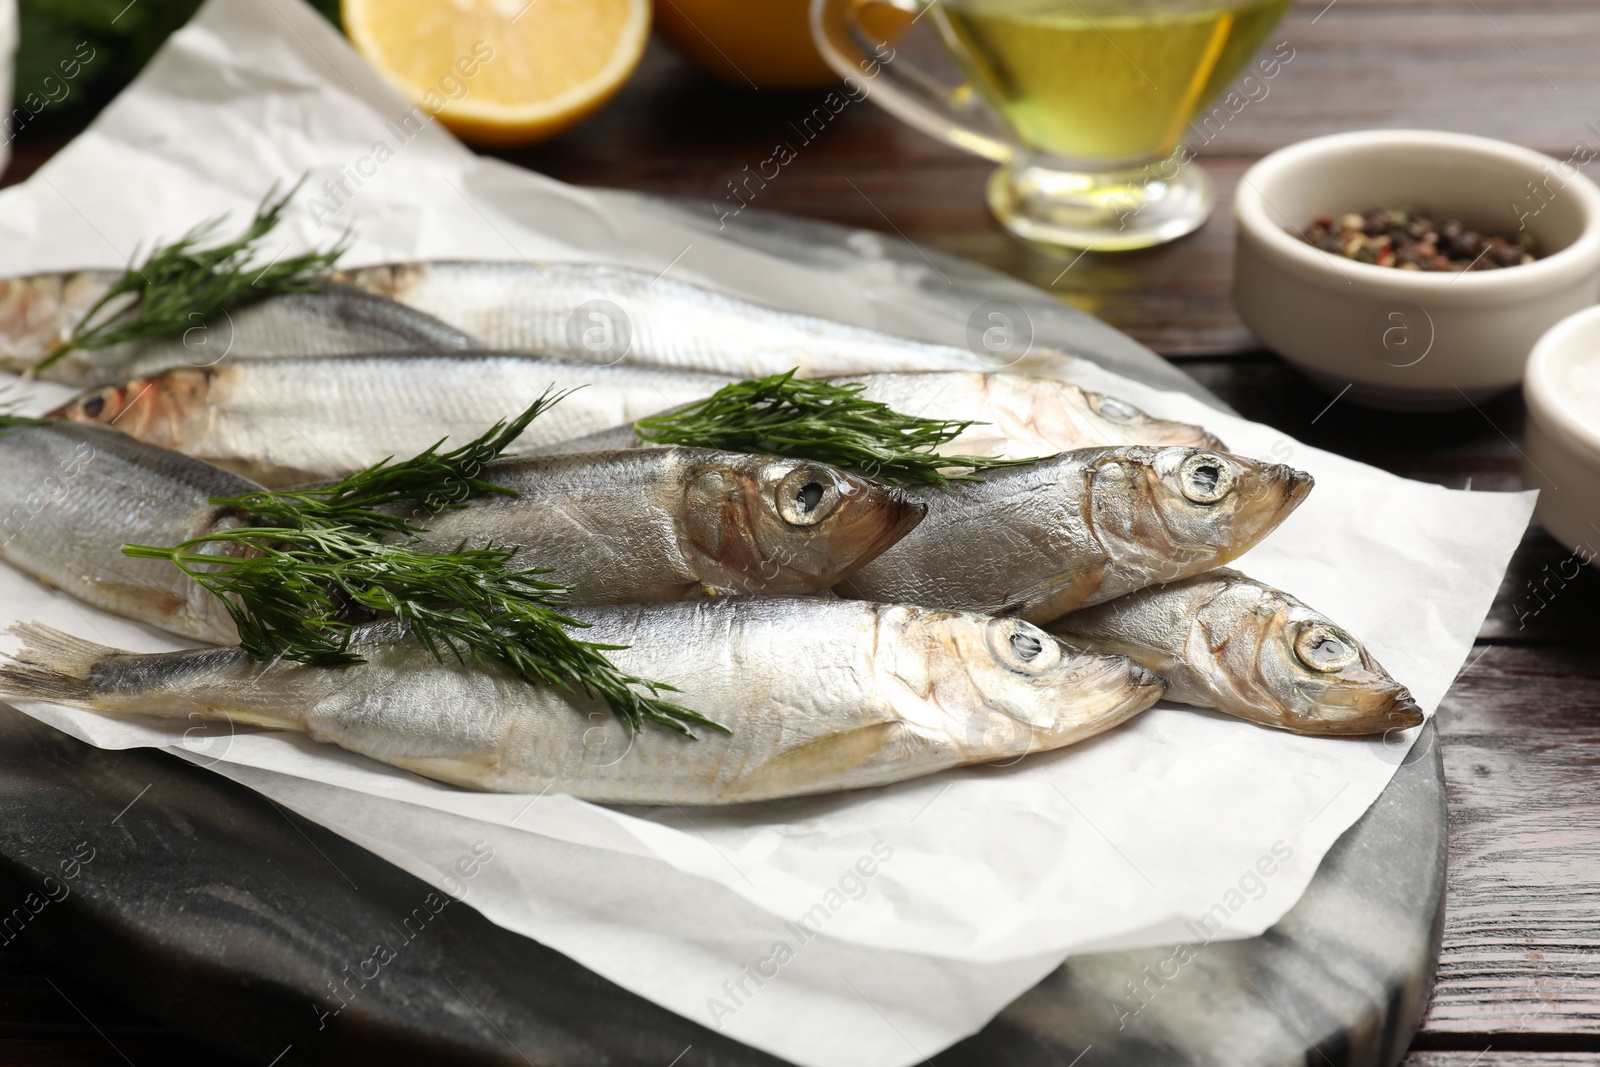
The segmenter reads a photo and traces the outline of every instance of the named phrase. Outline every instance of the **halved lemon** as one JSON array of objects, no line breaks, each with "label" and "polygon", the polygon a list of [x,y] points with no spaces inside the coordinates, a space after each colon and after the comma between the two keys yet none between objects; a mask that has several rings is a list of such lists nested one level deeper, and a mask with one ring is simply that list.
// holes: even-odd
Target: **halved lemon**
[{"label": "halved lemon", "polygon": [[357,50],[407,96],[464,139],[483,144],[525,144],[555,135],[593,112],[624,84],[643,54],[650,28],[650,0],[341,0],[344,28]]}]

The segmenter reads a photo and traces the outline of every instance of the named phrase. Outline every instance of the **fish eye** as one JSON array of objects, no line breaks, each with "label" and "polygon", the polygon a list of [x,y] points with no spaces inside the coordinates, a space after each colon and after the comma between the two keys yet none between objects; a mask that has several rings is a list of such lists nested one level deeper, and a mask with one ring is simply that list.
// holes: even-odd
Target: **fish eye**
[{"label": "fish eye", "polygon": [[1031,674],[1044,672],[1057,665],[1062,657],[1061,644],[1038,628],[1019,620],[997,620],[990,626],[989,641],[991,650],[1002,665],[1014,671]]},{"label": "fish eye", "polygon": [[1230,464],[1223,457],[1207,452],[1198,452],[1186,459],[1178,471],[1179,487],[1185,497],[1194,503],[1209,505],[1224,499],[1232,492],[1236,480]]},{"label": "fish eye", "polygon": [[1090,392],[1086,394],[1097,414],[1112,421],[1123,422],[1131,422],[1142,414],[1137,408],[1120,399]]},{"label": "fish eye", "polygon": [[831,472],[812,467],[800,467],[787,474],[777,486],[775,503],[780,517],[791,525],[803,527],[817,524],[827,518],[837,507],[841,498],[840,489]]},{"label": "fish eye", "polygon": [[1349,635],[1334,627],[1323,624],[1312,624],[1301,629],[1295,640],[1294,648],[1297,658],[1306,666],[1319,672],[1332,673],[1348,667],[1359,659],[1359,652],[1355,642]]},{"label": "fish eye", "polygon": [[81,403],[80,410],[85,417],[92,420],[96,420],[103,414],[107,401],[106,393],[102,391],[87,398]]}]

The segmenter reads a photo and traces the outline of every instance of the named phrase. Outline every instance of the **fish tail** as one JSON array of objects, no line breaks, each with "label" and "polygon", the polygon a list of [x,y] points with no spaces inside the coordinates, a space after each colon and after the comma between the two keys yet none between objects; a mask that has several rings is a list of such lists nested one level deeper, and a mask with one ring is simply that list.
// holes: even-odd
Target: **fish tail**
[{"label": "fish tail", "polygon": [[81,705],[89,704],[95,690],[90,681],[94,668],[110,656],[121,654],[118,650],[82,639],[39,623],[25,622],[11,627],[9,632],[23,639],[23,648],[0,660],[0,696]]}]

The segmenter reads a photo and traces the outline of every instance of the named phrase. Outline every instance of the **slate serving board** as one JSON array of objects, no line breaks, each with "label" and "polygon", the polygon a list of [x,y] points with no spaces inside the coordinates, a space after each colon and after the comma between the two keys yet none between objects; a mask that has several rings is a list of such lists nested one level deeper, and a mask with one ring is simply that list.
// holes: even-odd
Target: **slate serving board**
[{"label": "slate serving board", "polygon": [[[160,752],[96,750],[0,704],[0,918],[31,899],[15,943],[93,987],[244,1061],[265,1064],[424,1063],[753,1067],[781,1062],[645,1001],[532,940],[508,932],[349,841],[287,812],[245,787]],[[1333,846],[1302,900],[1275,926],[1257,939],[1210,944],[1176,956],[1172,947],[1074,957],[1006,1009],[981,1032],[934,1057],[940,1064],[1109,1067],[1274,1067],[1317,1062],[1333,1067],[1389,1067],[1402,1056],[1427,1004],[1442,931],[1446,841],[1442,766],[1430,723],[1376,804]],[[1124,374],[1222,403],[1131,339],[1021,283],[963,261],[886,243],[881,236],[751,211],[723,235],[798,261],[876,278],[961,296],[951,314],[985,299],[1010,299],[1027,311],[1037,342],[1087,355]],[[418,934],[334,1017],[329,984],[341,981],[410,918]],[[705,226],[704,207],[657,202],[655,206]]]}]

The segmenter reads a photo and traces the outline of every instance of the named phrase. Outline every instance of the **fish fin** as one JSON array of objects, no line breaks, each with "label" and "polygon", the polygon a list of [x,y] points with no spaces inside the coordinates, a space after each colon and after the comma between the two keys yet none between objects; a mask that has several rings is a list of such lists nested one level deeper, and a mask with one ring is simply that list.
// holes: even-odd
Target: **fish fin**
[{"label": "fish fin", "polygon": [[93,692],[88,680],[94,668],[108,657],[121,654],[119,650],[97,644],[38,623],[15,624],[9,631],[23,639],[23,647],[0,663],[0,696],[82,705],[89,704]]},{"label": "fish fin", "polygon": [[878,784],[877,778],[864,778],[858,782],[838,782],[841,778],[872,763],[879,762],[886,751],[901,747],[906,733],[905,724],[898,721],[885,721],[859,727],[816,740],[784,752],[766,761],[749,778],[752,790],[764,796],[797,795],[831,789]]},{"label": "fish fin", "polygon": [[499,776],[499,758],[497,754],[489,758],[479,759],[450,757],[392,756],[376,757],[396,767],[430,779],[465,788],[493,791],[498,790],[495,781]]}]

